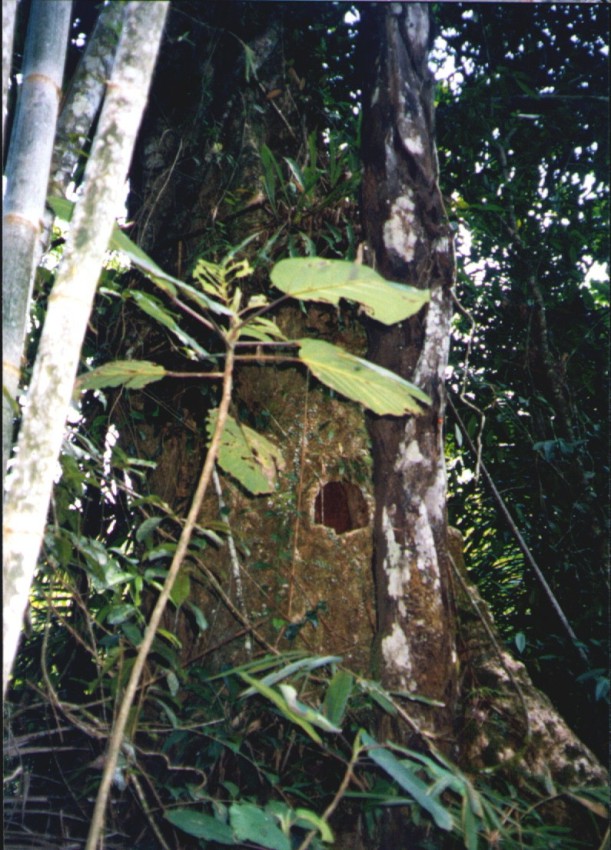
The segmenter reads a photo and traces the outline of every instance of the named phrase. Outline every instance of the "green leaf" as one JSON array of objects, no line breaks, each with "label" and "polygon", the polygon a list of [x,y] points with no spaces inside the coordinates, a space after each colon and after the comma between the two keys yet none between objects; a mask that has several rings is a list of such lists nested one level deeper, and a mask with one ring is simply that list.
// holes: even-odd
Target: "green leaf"
[{"label": "green leaf", "polygon": [[[265,685],[271,686],[296,673],[301,671],[310,672],[320,667],[339,662],[343,659],[338,656],[308,656],[292,662],[287,665],[264,676],[260,681]],[[244,667],[227,671],[227,673],[237,673],[248,670],[253,673],[254,665],[244,665]],[[249,688],[241,694],[241,698],[246,698],[255,692],[254,688]]]},{"label": "green leaf", "polygon": [[206,618],[203,612],[199,607],[192,603],[188,603],[189,608],[193,614],[198,628],[201,632],[205,631],[208,627],[208,623]]},{"label": "green leaf", "polygon": [[[179,689],[179,682],[178,678],[174,672],[170,670],[166,674],[166,679],[170,693],[174,698],[177,694]],[[168,707],[164,705],[170,719],[174,728],[178,728],[178,722],[175,715]]]},{"label": "green leaf", "polygon": [[439,828],[449,831],[454,828],[454,821],[451,815],[438,800],[430,796],[430,790],[409,766],[408,762],[397,759],[392,752],[380,744],[366,732],[362,730],[361,737],[364,745],[368,747],[368,756],[404,789],[408,792],[417,803],[431,815]]},{"label": "green leaf", "polygon": [[333,677],[330,682],[325,695],[324,704],[324,712],[326,716],[333,725],[338,726],[342,723],[350,696],[352,692],[354,681],[353,675],[347,671],[343,670],[338,670]]},{"label": "green leaf", "polygon": [[240,337],[252,338],[261,341],[284,341],[286,338],[275,322],[266,318],[261,316],[253,319],[252,321],[247,320],[240,331]]},{"label": "green leaf", "polygon": [[231,824],[237,840],[250,841],[254,844],[273,850],[291,850],[291,843],[289,837],[278,828],[273,817],[252,803],[246,802],[242,803],[233,803],[229,810]]},{"label": "green leaf", "polygon": [[329,824],[318,815],[309,809],[299,808],[295,812],[298,818],[298,826],[317,829],[320,833],[323,842],[334,843],[334,836]]},{"label": "green leaf", "polygon": [[217,842],[226,845],[235,845],[237,842],[230,827],[213,817],[187,808],[168,810],[164,816],[171,824],[184,832],[195,837]]},{"label": "green leaf", "polygon": [[520,631],[515,634],[514,639],[515,644],[518,651],[521,655],[524,651],[526,646],[526,637],[524,632]]},{"label": "green leaf", "polygon": [[273,210],[276,211],[276,186],[283,181],[281,169],[275,157],[267,145],[263,144],[260,150],[260,156],[263,169],[263,178],[265,191]]},{"label": "green leaf", "polygon": [[288,157],[284,157],[284,161],[286,162],[289,167],[292,176],[298,188],[301,192],[305,190],[305,182],[304,176],[300,168],[296,162],[292,159]]},{"label": "green leaf", "polygon": [[121,623],[121,630],[134,647],[138,647],[143,639],[141,630],[133,623],[127,622]]},{"label": "green leaf", "polygon": [[[109,250],[119,250],[128,256],[132,265],[138,269],[162,290],[174,295],[177,288],[195,300],[200,307],[222,315],[231,315],[231,311],[223,305],[209,298],[178,279],[166,273],[138,246],[114,224],[109,246]],[[65,199],[56,197],[47,197],[47,203],[55,215],[69,222],[71,219],[74,207],[74,203]]]},{"label": "green leaf", "polygon": [[[155,697],[154,702],[159,705],[168,718],[173,729],[179,728],[179,723],[175,713],[164,701]],[[167,680],[170,692],[175,696],[178,689],[178,680],[176,676],[171,670],[166,673],[166,680]],[[175,680],[176,684],[176,691],[173,690],[173,684],[171,687],[170,682]]]},{"label": "green leaf", "polygon": [[360,690],[366,693],[385,711],[392,716],[396,716],[397,710],[390,695],[382,687],[379,683],[372,680],[358,679],[357,683]]},{"label": "green leaf", "polygon": [[173,633],[163,628],[157,628],[157,638],[164,638],[167,642],[179,649],[182,647],[182,643],[180,639]]},{"label": "green leaf", "polygon": [[280,684],[279,688],[290,710],[295,714],[312,724],[328,732],[335,733],[341,733],[341,729],[330,722],[328,718],[323,715],[317,710],[301,702],[297,698],[297,691],[292,685],[286,684]]},{"label": "green leaf", "polygon": [[137,610],[133,604],[119,604],[112,608],[107,618],[107,623],[114,625],[120,624],[132,618],[137,612]]},{"label": "green leaf", "polygon": [[149,537],[162,521],[163,517],[150,517],[145,519],[138,528],[135,535],[137,542],[142,542]]},{"label": "green leaf", "polygon": [[[239,423],[229,415],[222,434],[218,458],[218,462],[222,469],[231,475],[246,489],[254,495],[269,493],[275,489],[277,469],[283,469],[284,463],[282,454],[279,448],[252,429]],[[218,410],[212,410],[209,416],[207,426],[209,437],[213,434],[216,425]]]},{"label": "green leaf", "polygon": [[478,823],[466,797],[462,800],[461,815],[461,824],[464,837],[464,843],[467,850],[478,850],[479,845],[478,836]]},{"label": "green leaf", "polygon": [[115,361],[105,364],[79,376],[76,383],[79,390],[96,389],[123,385],[130,389],[140,389],[148,384],[162,379],[166,374],[166,370],[162,367],[149,361],[132,360],[128,361]]},{"label": "green leaf", "polygon": [[417,402],[431,403],[430,398],[423,392],[396,374],[382,367],[350,354],[342,349],[324,341],[304,338],[296,341],[300,347],[299,354],[300,358],[321,382],[350,399],[360,403],[377,414],[401,416],[407,413],[416,414],[422,413],[422,409]]},{"label": "green leaf", "polygon": [[175,579],[170,595],[171,600],[178,609],[189,596],[191,591],[191,584],[189,575],[185,572],[180,572]]},{"label": "green leaf", "polygon": [[322,740],[309,721],[302,717],[291,709],[284,697],[276,691],[245,673],[240,673],[241,678],[250,685],[258,692],[274,704],[287,719],[299,726],[318,744],[322,745]]},{"label": "green leaf", "polygon": [[138,290],[130,290],[128,294],[144,312],[160,324],[167,328],[186,346],[190,348],[201,358],[209,357],[209,353],[194,339],[179,326],[174,317],[164,306],[158,299]]},{"label": "green leaf", "polygon": [[291,258],[282,260],[273,267],[270,277],[275,286],[283,292],[301,300],[313,300],[337,305],[341,298],[359,303],[371,317],[387,325],[402,321],[417,312],[430,300],[429,290],[420,290],[403,284],[387,281],[369,267],[343,260],[329,260],[315,257],[311,258]]}]

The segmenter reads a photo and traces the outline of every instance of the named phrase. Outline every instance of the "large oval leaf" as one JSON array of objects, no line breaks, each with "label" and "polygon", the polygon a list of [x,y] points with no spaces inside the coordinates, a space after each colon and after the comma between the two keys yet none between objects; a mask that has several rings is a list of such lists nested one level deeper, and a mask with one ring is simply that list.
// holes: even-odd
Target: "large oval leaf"
[{"label": "large oval leaf", "polygon": [[291,850],[291,842],[288,836],[281,831],[276,824],[273,816],[267,813],[253,803],[245,802],[241,803],[233,803],[230,807],[230,822],[236,837],[240,840],[247,841],[270,850]]},{"label": "large oval leaf", "polygon": [[305,339],[296,340],[300,347],[299,354],[300,358],[321,382],[352,400],[361,403],[376,414],[401,416],[407,413],[419,414],[423,411],[418,402],[428,404],[432,401],[424,392],[389,370],[348,353],[342,349],[322,340]]},{"label": "large oval leaf", "polygon": [[[275,488],[277,471],[285,466],[281,450],[262,435],[229,416],[224,428],[219,449],[218,462],[222,469],[230,474],[253,495],[258,495],[272,492]],[[207,426],[210,437],[216,426],[218,412],[215,408],[209,415]]]},{"label": "large oval leaf", "polygon": [[149,361],[131,360],[127,361],[112,361],[81,375],[77,377],[76,385],[79,390],[96,389],[123,385],[131,389],[139,389],[152,382],[160,380],[166,375],[166,371],[163,367]]},{"label": "large oval leaf", "polygon": [[172,825],[193,836],[227,845],[235,845],[237,842],[234,837],[232,829],[227,825],[209,815],[184,808],[179,808],[165,812],[164,816]]},{"label": "large oval leaf", "polygon": [[359,303],[371,317],[387,325],[399,322],[418,312],[430,299],[429,291],[416,289],[407,285],[387,281],[371,268],[363,265],[341,260],[333,260],[314,257],[310,258],[291,258],[282,260],[275,265],[271,272],[271,279],[275,286],[283,292],[301,300],[313,300],[337,305],[342,298]]}]

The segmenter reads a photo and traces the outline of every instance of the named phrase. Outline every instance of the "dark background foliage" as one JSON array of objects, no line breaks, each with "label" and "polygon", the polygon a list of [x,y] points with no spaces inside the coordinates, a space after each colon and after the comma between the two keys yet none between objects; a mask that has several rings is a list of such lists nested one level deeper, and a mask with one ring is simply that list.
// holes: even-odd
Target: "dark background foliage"
[{"label": "dark background foliage", "polygon": [[[457,222],[464,221],[472,237],[470,260],[460,261],[457,295],[475,323],[466,385],[463,371],[466,335],[472,331],[468,318],[458,312],[453,355],[456,371],[450,386],[467,388],[467,397],[485,416],[482,458],[589,657],[590,668],[584,666],[529,568],[525,567],[512,533],[504,526],[484,487],[464,476],[464,449],[457,448],[451,416],[448,434],[453,447],[451,517],[467,539],[468,559],[508,641],[517,641],[532,674],[585,739],[602,754],[606,745],[605,721],[608,594],[608,506],[605,483],[608,478],[608,282],[583,280],[591,264],[608,262],[607,128],[608,69],[604,45],[609,11],[587,7],[537,7],[527,16],[516,5],[491,8],[458,6],[441,15],[459,69],[470,69],[458,98],[442,87],[437,115],[442,180]],[[463,406],[461,412],[473,437],[477,434],[483,416]]]}]

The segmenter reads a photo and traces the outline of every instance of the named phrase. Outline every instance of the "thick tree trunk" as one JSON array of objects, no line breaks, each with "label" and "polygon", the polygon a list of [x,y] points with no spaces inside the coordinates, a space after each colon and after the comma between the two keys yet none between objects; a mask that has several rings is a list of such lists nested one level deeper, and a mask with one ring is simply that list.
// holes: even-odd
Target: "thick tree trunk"
[{"label": "thick tree trunk", "polygon": [[13,406],[19,386],[23,349],[42,220],[44,213],[49,173],[70,24],[71,0],[45,4],[38,0],[32,4],[24,53],[23,78],[7,159],[6,174],[7,183],[3,211],[3,264],[2,291],[3,313],[3,450],[2,471],[3,481],[11,450],[13,427]]},{"label": "thick tree trunk", "polygon": [[438,170],[433,127],[433,79],[427,63],[430,35],[429,9],[423,4],[393,4],[370,8],[363,26],[365,37],[363,67],[371,69],[364,91],[363,142],[364,167],[362,213],[366,237],[376,269],[386,278],[431,290],[430,304],[417,317],[389,329],[373,323],[369,324],[370,358],[414,382],[431,396],[432,403],[421,416],[402,419],[383,417],[371,420],[376,510],[374,525],[374,570],[377,589],[378,631],[376,651],[380,677],[387,688],[422,695],[443,703],[443,707],[419,707],[419,719],[424,728],[449,749],[452,740],[457,670],[450,574],[447,548],[446,485],[442,424],[445,404],[444,378],[449,348],[449,329],[454,262],[452,237],[437,182]]},{"label": "thick tree trunk", "polygon": [[[364,25],[363,66],[372,70],[364,86],[362,216],[372,262],[384,277],[431,290],[430,305],[414,319],[389,329],[369,323],[370,358],[411,380],[431,396],[432,403],[423,416],[406,419],[376,418],[370,422],[374,468],[374,558],[378,623],[376,658],[382,682],[388,689],[416,693],[442,702],[444,707],[409,706],[421,729],[435,736],[437,746],[447,750],[467,767],[499,769],[513,780],[525,766],[531,780],[550,778],[559,786],[604,784],[606,773],[589,750],[572,733],[544,695],[534,687],[523,667],[499,646],[489,614],[463,576],[461,546],[448,533],[442,422],[445,404],[444,377],[449,347],[450,295],[454,268],[452,240],[437,182],[438,175],[433,126],[433,83],[427,60],[430,32],[429,10],[422,4],[390,4],[369,9]],[[378,846],[396,848],[420,837],[395,809],[382,823]],[[556,808],[545,815],[555,824],[583,815],[556,801]],[[490,705],[472,684],[483,681],[498,694]],[[461,688],[458,683],[456,635],[460,635]],[[406,729],[391,729],[396,741],[406,738]],[[461,728],[460,741],[453,742],[453,728]]]}]

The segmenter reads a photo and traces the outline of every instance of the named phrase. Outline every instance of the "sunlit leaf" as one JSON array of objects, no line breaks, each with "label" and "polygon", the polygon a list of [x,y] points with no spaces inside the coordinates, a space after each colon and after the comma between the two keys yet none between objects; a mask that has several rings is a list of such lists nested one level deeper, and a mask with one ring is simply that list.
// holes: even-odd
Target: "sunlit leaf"
[{"label": "sunlit leaf", "polygon": [[601,818],[607,819],[608,815],[607,806],[603,803],[586,797],[585,794],[590,789],[584,789],[583,793],[575,793],[571,791],[564,791],[565,795],[577,802]]},{"label": "sunlit leaf", "polygon": [[314,812],[308,809],[298,808],[295,812],[298,818],[297,825],[311,829],[314,828],[320,832],[320,837],[323,842],[334,843],[334,836],[329,824]]},{"label": "sunlit leaf", "polygon": [[130,389],[139,389],[150,383],[160,380],[166,375],[166,371],[163,367],[149,361],[131,360],[127,361],[112,361],[79,376],[76,383],[77,388],[81,390],[98,389],[105,387],[113,387],[123,385]]},{"label": "sunlit leaf", "polygon": [[342,730],[330,722],[328,718],[323,715],[316,709],[303,703],[297,699],[297,691],[292,685],[286,684],[280,684],[279,688],[287,704],[291,711],[308,722],[328,732],[339,734]]},{"label": "sunlit leaf", "polygon": [[283,695],[245,673],[240,673],[241,678],[278,708],[284,717],[302,728],[310,738],[320,745],[323,743],[321,738],[308,720],[305,719],[291,709]]},{"label": "sunlit leaf", "polygon": [[260,316],[250,321],[246,321],[243,327],[240,331],[240,336],[255,339],[261,341],[284,341],[286,338],[275,322],[264,317]]},{"label": "sunlit leaf", "polygon": [[299,191],[303,192],[305,188],[305,181],[304,176],[301,170],[296,162],[292,159],[288,157],[284,157],[284,161],[288,164],[292,177],[296,184]]},{"label": "sunlit leaf", "polygon": [[[297,672],[310,672],[322,666],[339,662],[343,659],[339,656],[305,656],[307,657],[297,659],[265,676],[259,681],[266,685],[273,685],[290,676],[294,676]],[[251,664],[239,668],[235,668],[227,672],[227,673],[260,671],[261,667],[255,667]],[[253,688],[249,688],[240,695],[244,698],[250,696],[255,692]],[[270,660],[270,662],[277,662],[277,656]],[[287,655],[283,656],[286,660]]]},{"label": "sunlit leaf", "polygon": [[274,266],[270,276],[275,286],[283,292],[301,300],[313,300],[337,305],[343,299],[356,302],[373,318],[387,325],[399,322],[418,312],[429,301],[429,290],[420,290],[403,284],[387,281],[371,268],[363,265],[342,260],[329,260],[318,257],[283,259]]},{"label": "sunlit leaf", "polygon": [[[248,427],[239,423],[233,417],[228,417],[221,439],[218,458],[218,463],[223,470],[231,475],[246,489],[254,495],[269,493],[275,489],[277,470],[283,468],[284,460],[280,449],[260,434]],[[207,425],[208,435],[212,434],[216,426],[217,410],[213,410],[209,416]]]},{"label": "sunlit leaf", "polygon": [[304,338],[297,341],[300,347],[299,357],[322,383],[352,400],[361,403],[376,414],[401,416],[407,413],[419,414],[423,411],[418,402],[430,403],[430,398],[422,391],[394,373],[382,367],[350,354],[342,349],[324,341]]},{"label": "sunlit leaf", "polygon": [[162,628],[158,628],[157,633],[157,637],[162,637],[178,649],[182,648],[182,643],[180,639],[173,633],[166,629]]}]

